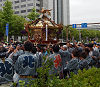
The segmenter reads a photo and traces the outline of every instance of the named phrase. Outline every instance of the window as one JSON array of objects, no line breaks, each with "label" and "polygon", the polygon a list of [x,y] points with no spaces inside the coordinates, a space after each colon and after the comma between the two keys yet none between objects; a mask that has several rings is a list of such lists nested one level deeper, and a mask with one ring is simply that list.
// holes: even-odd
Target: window
[{"label": "window", "polygon": [[21,10],[21,13],[25,13],[27,11],[25,10]]},{"label": "window", "polygon": [[21,4],[21,8],[26,7],[26,4],[22,5]]},{"label": "window", "polygon": [[19,3],[19,1],[15,1],[15,5],[17,3]]},{"label": "window", "polygon": [[27,12],[31,12],[33,10],[31,9],[27,9]]},{"label": "window", "polygon": [[15,11],[15,14],[19,14],[19,11]]},{"label": "window", "polygon": [[21,2],[25,2],[27,0],[21,0]]},{"label": "window", "polygon": [[39,12],[39,9],[36,9],[36,12]]},{"label": "window", "polygon": [[19,6],[15,6],[15,9],[19,8]]},{"label": "window", "polygon": [[29,3],[31,4],[26,4],[29,6],[33,6],[33,3]]},{"label": "window", "polygon": [[39,6],[41,5],[37,3],[36,2],[36,6],[40,7]]}]

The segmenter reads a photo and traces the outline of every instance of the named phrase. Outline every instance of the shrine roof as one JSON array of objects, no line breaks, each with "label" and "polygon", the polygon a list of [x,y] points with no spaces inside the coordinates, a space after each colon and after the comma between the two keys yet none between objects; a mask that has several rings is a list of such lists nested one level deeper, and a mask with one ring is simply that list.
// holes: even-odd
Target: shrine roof
[{"label": "shrine roof", "polygon": [[38,28],[45,28],[47,24],[48,27],[53,29],[54,27],[54,29],[57,28],[62,29],[62,25],[60,24],[56,24],[54,21],[50,20],[52,19],[43,14],[42,17],[40,14],[40,17],[34,21],[31,21],[33,22],[29,24],[29,28],[35,29]]}]

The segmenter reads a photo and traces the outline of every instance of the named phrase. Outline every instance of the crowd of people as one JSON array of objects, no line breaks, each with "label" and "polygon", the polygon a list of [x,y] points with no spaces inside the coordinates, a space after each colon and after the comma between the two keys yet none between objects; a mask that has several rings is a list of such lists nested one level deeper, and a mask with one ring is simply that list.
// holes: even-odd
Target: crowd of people
[{"label": "crowd of people", "polygon": [[[70,72],[77,74],[79,69],[81,70],[85,69],[89,69],[92,67],[100,68],[100,46],[95,43],[83,44],[85,43],[72,43],[68,42],[65,44],[57,44],[41,45],[39,44],[35,46],[34,43],[33,43],[29,41],[25,41],[24,43],[20,43],[18,42],[14,43],[12,40],[9,44],[1,42],[0,45],[0,84],[4,84],[12,81],[18,83],[19,80],[27,80],[27,78],[33,78],[31,79],[38,78],[37,69],[37,68],[42,67],[42,63],[47,61],[48,60],[51,60],[53,63],[51,70],[49,71],[51,75],[52,74],[59,75],[60,78],[64,78],[67,76],[71,77],[70,76]],[[43,60],[43,56],[45,56],[47,59],[46,61]]]}]

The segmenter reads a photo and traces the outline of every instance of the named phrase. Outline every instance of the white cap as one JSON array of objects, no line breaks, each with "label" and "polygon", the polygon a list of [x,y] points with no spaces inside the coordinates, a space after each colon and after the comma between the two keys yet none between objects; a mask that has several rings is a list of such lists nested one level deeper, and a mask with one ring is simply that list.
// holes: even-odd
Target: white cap
[{"label": "white cap", "polygon": [[67,45],[63,45],[64,48],[67,48]]}]

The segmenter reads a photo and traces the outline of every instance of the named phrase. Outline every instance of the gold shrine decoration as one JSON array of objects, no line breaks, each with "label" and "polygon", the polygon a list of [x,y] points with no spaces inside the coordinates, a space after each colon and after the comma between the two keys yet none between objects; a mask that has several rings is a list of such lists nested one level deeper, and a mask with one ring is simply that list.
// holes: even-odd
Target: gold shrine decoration
[{"label": "gold shrine decoration", "polygon": [[42,43],[43,42],[44,44],[45,40],[47,42],[52,41],[50,42],[55,42],[54,38],[55,40],[55,37],[57,41],[58,40],[58,36],[56,31],[62,31],[63,28],[61,24],[57,24],[53,21],[51,21],[51,19],[47,16],[45,15],[50,15],[50,11],[52,10],[45,10],[43,9],[39,12],[42,14],[41,17],[40,17],[34,21],[31,22],[33,23],[27,24],[25,28],[28,33],[29,40],[32,41],[39,43]]},{"label": "gold shrine decoration", "polygon": [[38,11],[43,14],[46,14],[51,15],[50,11],[52,11],[47,9],[48,10],[44,10],[43,7],[41,11]]}]

